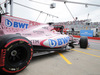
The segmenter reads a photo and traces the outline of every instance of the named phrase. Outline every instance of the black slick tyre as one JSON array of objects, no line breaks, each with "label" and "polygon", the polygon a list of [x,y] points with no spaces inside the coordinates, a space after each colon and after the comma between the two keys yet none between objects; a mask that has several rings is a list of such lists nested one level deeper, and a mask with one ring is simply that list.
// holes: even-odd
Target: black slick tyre
[{"label": "black slick tyre", "polygon": [[14,74],[19,72],[25,69],[30,62],[30,61],[32,58],[33,54],[33,50],[31,42],[27,39],[21,36],[17,35],[3,35],[5,36],[0,36],[0,71],[4,73],[5,75],[5,73],[8,74]]},{"label": "black slick tyre", "polygon": [[83,35],[80,39],[79,44],[80,42],[80,48],[87,48],[88,46],[88,38],[84,36]]}]

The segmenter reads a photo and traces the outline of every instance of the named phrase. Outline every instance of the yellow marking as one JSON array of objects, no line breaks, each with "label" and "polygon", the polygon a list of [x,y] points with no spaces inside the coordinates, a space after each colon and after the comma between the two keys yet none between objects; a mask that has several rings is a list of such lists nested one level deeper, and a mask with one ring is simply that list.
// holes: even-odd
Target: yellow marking
[{"label": "yellow marking", "polygon": [[63,54],[59,53],[58,53],[68,64],[72,64]]},{"label": "yellow marking", "polygon": [[89,50],[100,51],[100,50],[93,49],[89,48],[86,48]]},{"label": "yellow marking", "polygon": [[85,54],[93,56],[98,57],[100,58],[100,56],[99,56],[92,54],[80,51],[74,49],[70,49],[72,50]]}]

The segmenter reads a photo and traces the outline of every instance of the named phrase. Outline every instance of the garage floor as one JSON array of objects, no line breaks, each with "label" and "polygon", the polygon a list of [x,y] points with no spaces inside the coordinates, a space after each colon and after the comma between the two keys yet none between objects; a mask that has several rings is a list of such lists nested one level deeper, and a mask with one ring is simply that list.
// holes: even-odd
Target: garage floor
[{"label": "garage floor", "polygon": [[65,52],[58,52],[46,55],[35,57],[34,56],[31,62],[27,68],[21,72],[15,75],[100,75],[100,41],[93,40],[89,40],[90,44],[90,47],[86,49],[80,49],[79,46],[75,46],[77,47],[73,49]]}]

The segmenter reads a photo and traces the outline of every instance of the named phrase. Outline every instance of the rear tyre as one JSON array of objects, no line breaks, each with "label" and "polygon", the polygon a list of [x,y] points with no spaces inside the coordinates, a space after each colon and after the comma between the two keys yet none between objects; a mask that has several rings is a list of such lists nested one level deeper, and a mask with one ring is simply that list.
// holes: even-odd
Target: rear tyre
[{"label": "rear tyre", "polygon": [[83,35],[80,39],[79,44],[80,42],[80,48],[87,48],[88,46],[88,38],[84,36]]},{"label": "rear tyre", "polygon": [[1,49],[0,54],[0,71],[7,74],[12,74],[17,73],[25,69],[29,63],[32,58],[33,53],[33,49],[30,41],[27,39],[21,36],[17,35],[5,35],[0,37],[1,38],[0,43],[0,51]]}]

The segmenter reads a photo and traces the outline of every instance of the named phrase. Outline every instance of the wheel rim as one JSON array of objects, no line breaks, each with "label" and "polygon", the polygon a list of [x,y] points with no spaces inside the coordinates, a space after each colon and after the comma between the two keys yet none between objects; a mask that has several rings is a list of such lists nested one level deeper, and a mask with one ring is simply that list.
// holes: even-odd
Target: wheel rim
[{"label": "wheel rim", "polygon": [[11,50],[8,57],[8,62],[12,65],[16,65],[16,66],[20,65],[25,62],[25,61],[27,58],[27,51],[25,47],[19,46],[20,47],[16,47]]}]

